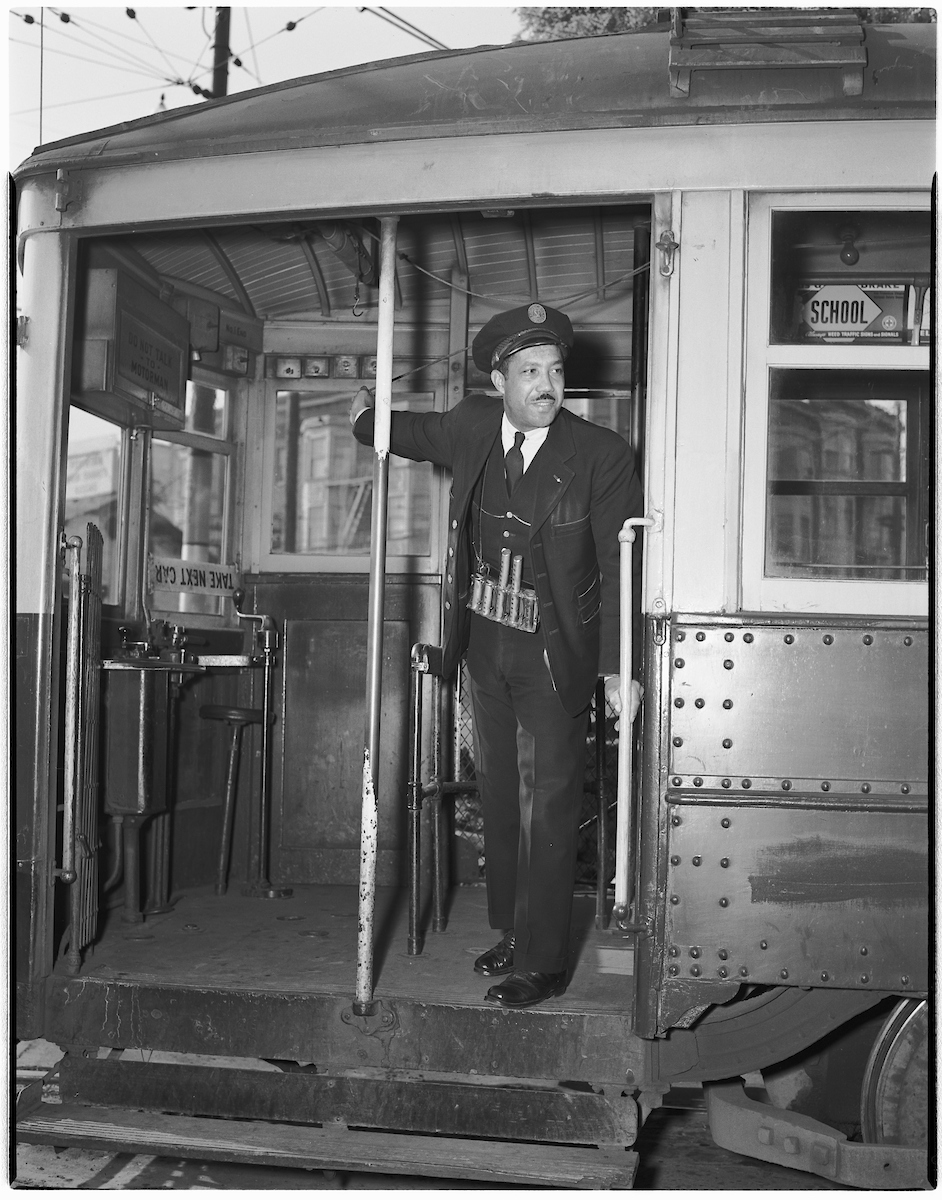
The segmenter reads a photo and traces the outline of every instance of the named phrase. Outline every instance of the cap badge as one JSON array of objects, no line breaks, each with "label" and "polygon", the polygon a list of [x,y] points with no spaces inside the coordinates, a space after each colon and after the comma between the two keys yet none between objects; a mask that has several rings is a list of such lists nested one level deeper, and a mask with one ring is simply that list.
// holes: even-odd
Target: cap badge
[{"label": "cap badge", "polygon": [[531,322],[537,324],[545,323],[547,316],[545,308],[540,303],[534,303],[529,306],[527,310],[528,317]]}]

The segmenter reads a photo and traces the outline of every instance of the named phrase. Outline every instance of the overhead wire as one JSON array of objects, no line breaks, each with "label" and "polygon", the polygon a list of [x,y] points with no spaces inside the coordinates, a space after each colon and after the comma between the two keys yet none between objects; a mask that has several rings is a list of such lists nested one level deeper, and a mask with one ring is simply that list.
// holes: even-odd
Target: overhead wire
[{"label": "overhead wire", "polygon": [[[142,94],[155,91],[153,85],[145,88],[129,90],[98,96],[80,98],[44,105],[47,110],[64,107],[97,102],[110,99]],[[38,111],[37,108],[18,110],[8,115],[12,118],[29,115]]]},{"label": "overhead wire", "polygon": [[397,15],[382,7],[372,8],[365,6],[358,6],[357,11],[369,13],[384,21],[400,31],[419,40],[434,49],[449,50],[447,46]]},{"label": "overhead wire", "polygon": [[[112,70],[135,74],[139,79],[142,73],[139,67],[121,67],[116,64],[93,59],[54,48],[46,48],[42,53],[43,59],[48,54],[54,54]],[[151,77],[157,82],[172,84],[184,81],[169,79],[165,76],[156,74]],[[10,37],[9,42],[13,44],[21,44],[35,49],[34,44]],[[39,69],[42,74],[42,62]]]},{"label": "overhead wire", "polygon": [[[99,35],[91,31],[87,31],[81,23],[73,18],[67,13],[63,14],[60,10],[50,9],[49,11],[60,18],[64,15],[69,17],[67,24],[84,32],[88,32],[107,48],[105,52],[112,52],[120,56],[123,62],[137,64],[139,68],[153,72],[157,69],[151,62],[120,47],[115,46]],[[69,36],[72,41],[87,48],[102,51],[102,46],[80,38],[75,38],[73,34],[66,35],[63,30],[57,30],[64,36]],[[172,64],[168,64],[172,72],[176,70]]]}]

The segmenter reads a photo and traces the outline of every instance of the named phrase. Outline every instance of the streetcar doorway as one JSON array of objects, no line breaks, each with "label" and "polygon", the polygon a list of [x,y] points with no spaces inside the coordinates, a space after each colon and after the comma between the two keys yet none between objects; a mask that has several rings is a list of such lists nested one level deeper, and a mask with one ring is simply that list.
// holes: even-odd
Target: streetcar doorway
[{"label": "streetcar doorway", "polygon": [[[248,971],[276,986],[346,987],[355,937],[367,632],[372,457],[349,435],[349,401],[376,376],[377,220],[365,218],[202,230],[144,232],[91,242],[80,256],[66,517],[68,531],[83,537],[96,521],[105,537],[100,642],[99,802],[79,865],[87,905],[79,924],[62,908],[53,934],[61,970],[102,970],[133,978],[157,969],[236,986]],[[397,245],[393,404],[396,408],[445,411],[469,391],[494,389],[467,352],[474,333],[494,312],[539,300],[568,312],[577,340],[567,364],[566,404],[575,414],[616,430],[643,455],[650,207],[624,206],[460,212],[400,218]],[[449,480],[440,469],[396,459],[390,474],[377,881],[386,933],[402,924],[407,865],[406,799],[410,757],[410,646],[440,639],[440,585]],[[441,771],[450,790],[442,823],[423,815],[422,885],[429,892],[434,856],[452,885],[482,884],[484,855],[466,680],[426,698],[420,738],[423,772]],[[614,856],[615,722],[593,717],[576,889],[584,896],[583,939],[609,919]],[[148,328],[173,349],[185,331],[185,355],[148,414],[119,370],[138,366],[119,339]],[[452,927],[486,938],[480,890],[472,888],[448,910]],[[299,934],[310,940],[310,976],[296,975]],[[102,357],[110,332],[117,349]],[[436,759],[433,736],[447,748]]]}]

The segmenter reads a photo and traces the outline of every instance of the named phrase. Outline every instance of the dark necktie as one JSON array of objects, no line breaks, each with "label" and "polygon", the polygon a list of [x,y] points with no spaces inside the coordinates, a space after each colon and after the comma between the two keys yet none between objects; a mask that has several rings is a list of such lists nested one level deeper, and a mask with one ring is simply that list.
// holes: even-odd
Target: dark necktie
[{"label": "dark necktie", "polygon": [[509,494],[512,494],[524,473],[524,462],[522,452],[522,447],[524,440],[524,433],[517,431],[515,435],[514,443],[505,456],[505,469]]}]

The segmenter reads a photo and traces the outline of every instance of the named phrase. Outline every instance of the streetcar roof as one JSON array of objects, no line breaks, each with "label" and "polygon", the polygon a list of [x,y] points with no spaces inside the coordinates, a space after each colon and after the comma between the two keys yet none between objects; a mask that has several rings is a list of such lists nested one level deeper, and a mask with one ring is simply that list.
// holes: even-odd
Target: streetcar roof
[{"label": "streetcar roof", "polygon": [[[866,55],[856,95],[844,67],[817,62],[813,47],[799,66],[756,69],[721,69],[724,46],[714,46],[712,68],[694,69],[687,95],[676,94],[676,39],[664,30],[418,54],[299,78],[127,122],[41,146],[14,173],[20,178],[64,167],[95,167],[317,147],[486,134],[649,126],[819,120],[933,118],[935,107],[935,25],[858,26],[855,17],[840,17]],[[755,48],[766,49],[770,39],[762,36],[761,24],[798,11],[778,9],[755,15]],[[834,32],[808,25],[808,42],[833,41]]]}]

